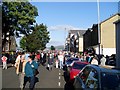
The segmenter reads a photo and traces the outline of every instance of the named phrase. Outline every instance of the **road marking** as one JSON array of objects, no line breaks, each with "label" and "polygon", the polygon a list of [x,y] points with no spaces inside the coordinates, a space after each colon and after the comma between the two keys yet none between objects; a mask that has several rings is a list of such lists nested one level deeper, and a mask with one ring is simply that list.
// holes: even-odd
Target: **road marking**
[{"label": "road marking", "polygon": [[59,88],[61,85],[61,83],[59,81],[58,84]]},{"label": "road marking", "polygon": [[59,80],[61,78],[59,75]]},{"label": "road marking", "polygon": [[61,75],[61,73],[58,74]]}]

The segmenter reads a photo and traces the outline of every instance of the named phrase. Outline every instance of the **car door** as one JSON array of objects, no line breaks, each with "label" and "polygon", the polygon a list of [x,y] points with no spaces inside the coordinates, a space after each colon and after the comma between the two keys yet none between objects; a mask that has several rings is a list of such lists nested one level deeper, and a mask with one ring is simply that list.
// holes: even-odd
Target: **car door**
[{"label": "car door", "polygon": [[90,70],[89,71],[90,68],[89,67],[85,67],[79,74],[76,78],[74,82],[74,87],[77,88],[81,89],[85,89],[85,83],[89,74]]},{"label": "car door", "polygon": [[98,79],[98,74],[96,70],[94,68],[90,67],[89,69],[90,71],[88,76],[85,82],[85,87],[86,89],[84,90],[92,90],[90,89],[94,90],[98,90],[98,86],[99,88],[98,84],[99,80]]}]

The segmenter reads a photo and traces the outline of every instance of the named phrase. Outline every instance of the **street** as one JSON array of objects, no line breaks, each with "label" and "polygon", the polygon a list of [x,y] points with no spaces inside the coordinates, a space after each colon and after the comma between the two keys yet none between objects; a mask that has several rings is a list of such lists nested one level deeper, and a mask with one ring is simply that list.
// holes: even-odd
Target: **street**
[{"label": "street", "polygon": [[[57,69],[53,66],[53,67],[52,71],[47,70],[46,67],[47,66],[44,66],[40,65],[39,68],[39,74],[36,78],[36,82],[37,81],[35,85],[35,88],[39,89],[40,88],[59,88],[63,89],[65,85],[64,77],[63,74],[63,70]],[[9,67],[7,70],[3,70],[3,74],[1,75],[3,75],[2,82],[2,88],[6,89],[11,88],[19,88],[19,81],[18,77],[15,72],[15,68],[10,66]],[[29,83],[27,83],[25,88],[29,88]]]}]

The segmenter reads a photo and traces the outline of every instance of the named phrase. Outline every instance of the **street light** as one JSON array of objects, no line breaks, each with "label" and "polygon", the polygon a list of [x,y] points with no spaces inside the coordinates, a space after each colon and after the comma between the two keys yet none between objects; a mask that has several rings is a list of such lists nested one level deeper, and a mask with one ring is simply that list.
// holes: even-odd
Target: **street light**
[{"label": "street light", "polygon": [[70,38],[71,38],[70,34],[70,30],[68,31],[69,37],[69,53],[70,51],[70,45],[71,43]]},{"label": "street light", "polygon": [[[97,9],[98,13],[98,47],[99,57],[100,57],[100,42],[101,44],[100,39],[100,11],[99,0],[97,0],[97,7],[98,11]],[[100,58],[99,58],[99,59],[100,59]]]},{"label": "street light", "polygon": [[64,37],[65,43],[64,46],[65,44],[64,48],[65,50],[66,44],[66,27],[65,29],[65,36]]},{"label": "street light", "polygon": [[8,42],[8,51],[10,51],[10,36],[8,31],[6,34],[7,35],[6,39]]}]

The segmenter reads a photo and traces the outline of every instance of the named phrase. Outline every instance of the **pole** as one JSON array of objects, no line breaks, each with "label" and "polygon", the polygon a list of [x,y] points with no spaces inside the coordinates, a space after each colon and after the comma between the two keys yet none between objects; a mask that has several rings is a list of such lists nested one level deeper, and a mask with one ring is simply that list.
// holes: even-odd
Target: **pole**
[{"label": "pole", "polygon": [[65,29],[65,37],[64,35],[65,40],[65,44],[64,49],[66,49],[66,27]]},{"label": "pole", "polygon": [[70,39],[70,30],[68,31],[69,37],[69,53],[70,51],[70,42],[71,44]]},{"label": "pole", "polygon": [[[0,7],[0,11],[1,9],[0,14],[0,40],[1,38],[0,43],[0,60],[1,58],[2,56],[2,7]],[[0,65],[2,65],[2,60],[1,60],[0,61]]]},{"label": "pole", "polygon": [[100,42],[101,44],[100,39],[100,11],[99,0],[97,0],[97,7],[98,11],[97,9],[98,13],[98,48],[99,58],[100,60]]}]

